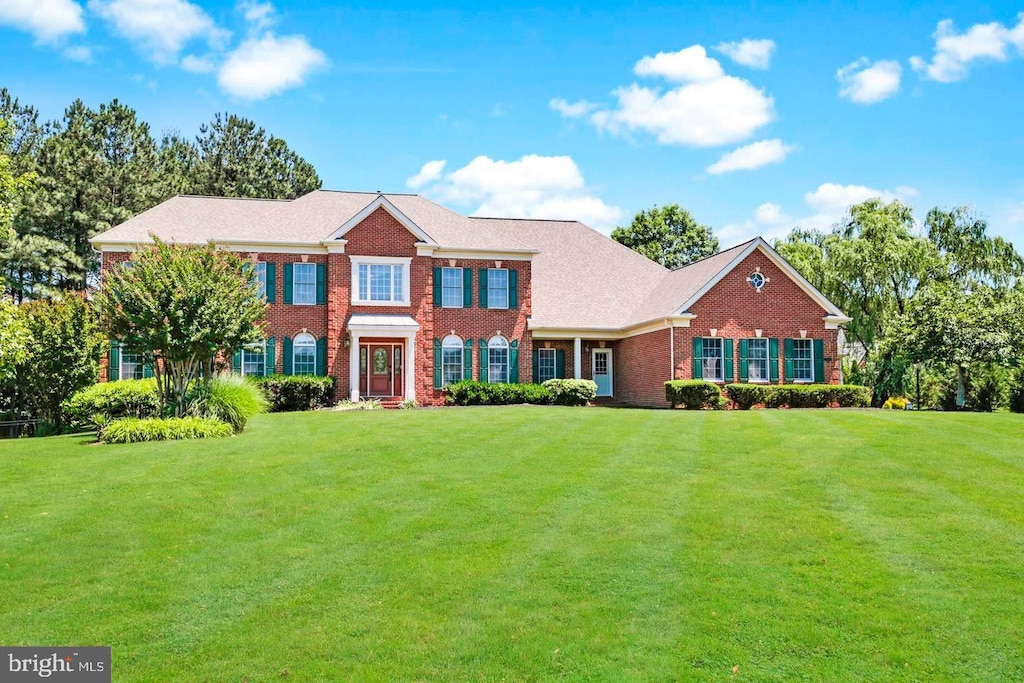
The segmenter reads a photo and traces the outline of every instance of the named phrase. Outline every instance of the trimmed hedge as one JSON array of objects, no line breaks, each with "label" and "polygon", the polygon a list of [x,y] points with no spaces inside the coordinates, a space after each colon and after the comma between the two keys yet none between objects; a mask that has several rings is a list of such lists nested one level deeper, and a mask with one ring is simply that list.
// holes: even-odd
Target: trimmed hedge
[{"label": "trimmed hedge", "polygon": [[552,392],[544,386],[536,384],[513,384],[491,383],[466,380],[447,385],[444,390],[447,403],[461,406],[478,405],[504,405],[528,403],[541,405],[552,404],[554,397]]},{"label": "trimmed hedge", "polygon": [[301,375],[269,375],[261,377],[254,377],[253,381],[262,389],[269,403],[269,412],[307,411],[331,406],[334,386],[334,378],[329,376]]},{"label": "trimmed hedge", "polygon": [[594,381],[581,379],[551,379],[544,382],[541,386],[551,392],[553,403],[557,405],[574,406],[585,406],[596,397],[597,386]]},{"label": "trimmed hedge", "polygon": [[63,405],[64,411],[72,424],[80,428],[91,428],[95,423],[95,416],[102,416],[103,423],[125,417],[142,418],[157,417],[161,415],[161,404],[155,378],[141,380],[124,380],[100,383],[85,388],[75,393]]},{"label": "trimmed hedge", "polygon": [[776,385],[772,387],[771,394],[766,404],[772,408],[784,407],[795,408],[822,408],[834,406],[843,407],[866,407],[870,405],[871,397],[871,388],[857,385],[834,385],[810,384],[808,385]]},{"label": "trimmed hedge", "polygon": [[899,410],[906,410],[909,403],[909,399],[902,397],[890,397],[885,401],[881,407],[884,409]]},{"label": "trimmed hedge", "polygon": [[665,383],[666,398],[674,409],[680,405],[689,410],[716,409],[720,408],[721,390],[717,384],[704,380],[673,380]]},{"label": "trimmed hedge", "polygon": [[772,393],[774,386],[761,384],[730,384],[726,386],[726,391],[736,408],[743,410],[750,410],[754,405],[767,404]]},{"label": "trimmed hedge", "polygon": [[230,436],[235,432],[230,424],[211,418],[185,417],[183,418],[144,418],[125,418],[114,421],[102,427],[99,433],[99,440],[109,444],[121,444],[154,441],[225,437]]}]

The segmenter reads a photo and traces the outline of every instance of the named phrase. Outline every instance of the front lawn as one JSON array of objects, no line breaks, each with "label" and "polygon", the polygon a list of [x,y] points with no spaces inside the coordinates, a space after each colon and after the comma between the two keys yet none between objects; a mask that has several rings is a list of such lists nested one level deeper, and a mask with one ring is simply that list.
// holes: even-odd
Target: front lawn
[{"label": "front lawn", "polygon": [[81,436],[0,442],[0,645],[112,645],[114,681],[489,681],[493,680],[714,681],[1024,681],[1024,417],[1010,414],[913,414],[885,411],[699,412],[514,407],[500,408],[260,415],[237,438],[99,447]]}]

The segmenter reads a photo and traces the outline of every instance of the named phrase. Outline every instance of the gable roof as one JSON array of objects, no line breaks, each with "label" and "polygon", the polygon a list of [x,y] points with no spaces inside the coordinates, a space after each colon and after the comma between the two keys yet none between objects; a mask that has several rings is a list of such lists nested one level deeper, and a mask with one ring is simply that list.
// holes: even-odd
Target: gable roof
[{"label": "gable roof", "polygon": [[577,221],[467,217],[417,195],[317,190],[294,200],[269,200],[181,196],[169,200],[91,239],[95,246],[149,243],[152,234],[166,240],[186,243],[267,244],[297,247],[322,246],[339,239],[373,211],[384,208],[426,245],[457,251],[525,254],[532,262],[532,329],[574,329],[621,331],[646,323],[685,314],[694,303],[757,248],[824,309],[827,323],[847,322],[845,315],[760,237],[672,271]]}]

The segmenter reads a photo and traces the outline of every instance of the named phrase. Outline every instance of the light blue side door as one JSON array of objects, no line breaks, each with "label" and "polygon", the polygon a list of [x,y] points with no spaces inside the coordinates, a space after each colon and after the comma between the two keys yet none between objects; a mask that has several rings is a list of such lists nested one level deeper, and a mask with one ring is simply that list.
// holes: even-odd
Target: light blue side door
[{"label": "light blue side door", "polygon": [[593,379],[597,385],[597,396],[613,396],[613,384],[612,353],[611,349],[594,349],[592,359],[592,375]]}]

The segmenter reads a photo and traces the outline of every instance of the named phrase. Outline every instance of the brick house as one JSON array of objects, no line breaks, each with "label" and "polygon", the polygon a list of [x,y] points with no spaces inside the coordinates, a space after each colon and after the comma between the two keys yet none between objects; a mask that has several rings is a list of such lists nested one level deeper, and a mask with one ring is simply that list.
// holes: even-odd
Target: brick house
[{"label": "brick house", "polygon": [[[252,261],[268,301],[265,343],[235,353],[234,370],[247,374],[321,374],[335,377],[338,397],[378,397],[429,404],[443,404],[443,386],[462,377],[494,382],[523,382],[565,377],[594,379],[600,396],[628,405],[665,406],[664,381],[699,377],[718,382],[839,382],[838,327],[849,319],[759,237],[672,272],[576,221],[468,218],[417,195],[316,191],[291,201],[177,196],[93,238],[105,271],[127,258],[132,250],[155,235],[166,241],[214,244],[239,252]],[[114,344],[107,362],[109,378],[139,377],[145,372],[136,356]]]}]

